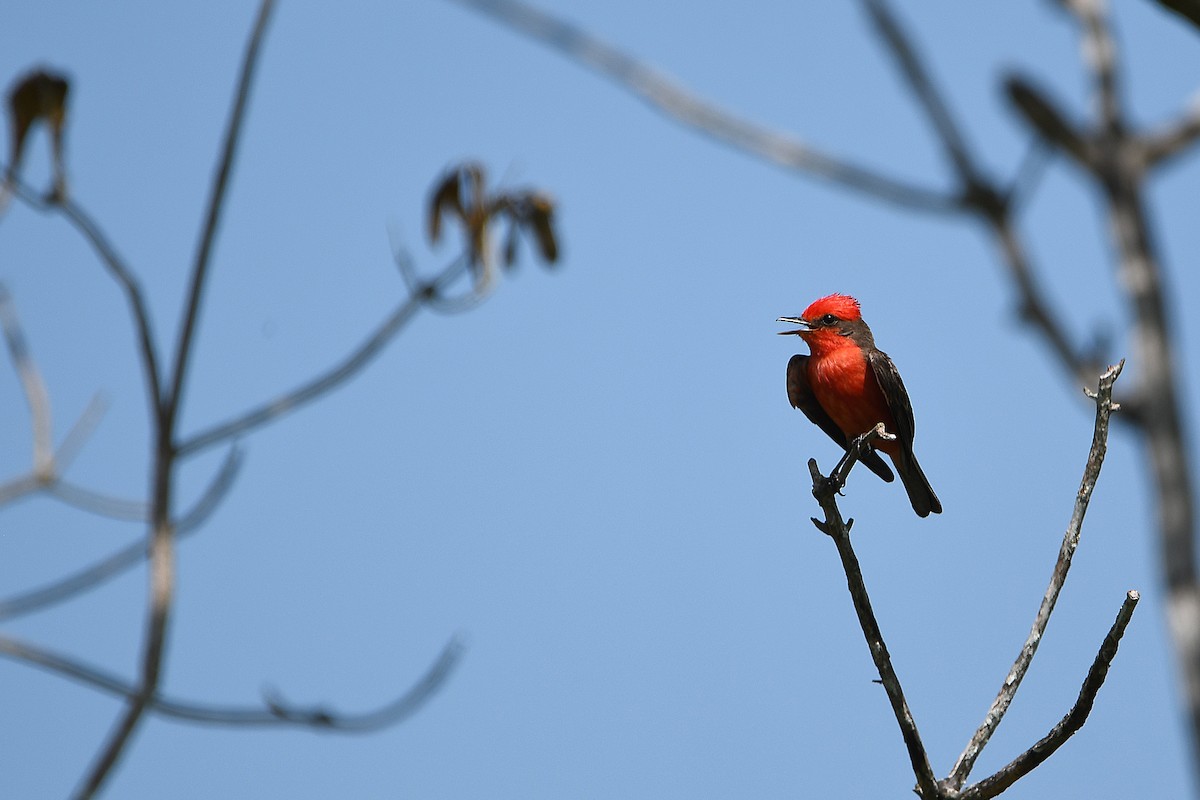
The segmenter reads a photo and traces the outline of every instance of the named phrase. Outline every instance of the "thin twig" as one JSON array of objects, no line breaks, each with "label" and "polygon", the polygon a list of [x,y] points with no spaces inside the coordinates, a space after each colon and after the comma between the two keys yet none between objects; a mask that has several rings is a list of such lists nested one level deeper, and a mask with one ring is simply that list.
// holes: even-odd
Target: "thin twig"
[{"label": "thin twig", "polygon": [[174,592],[174,526],[171,516],[171,491],[177,452],[174,437],[198,314],[214,239],[260,47],[273,6],[272,0],[263,0],[243,58],[239,80],[188,290],[185,313],[173,362],[170,389],[157,402],[152,528],[149,551],[150,597],[139,686],[108,738],[76,794],[76,798],[91,798],[97,793],[123,754],[149,703],[157,695]]},{"label": "thin twig", "polygon": [[135,522],[145,522],[148,517],[149,508],[145,502],[125,499],[111,496],[82,487],[62,479],[56,479],[42,487],[45,492],[71,506],[100,516],[123,521]]},{"label": "thin twig", "polygon": [[1082,44],[1083,60],[1089,68],[1093,84],[1093,96],[1100,137],[1115,143],[1124,137],[1125,127],[1121,108],[1120,87],[1115,44],[1104,8],[1104,0],[1061,0],[1062,4],[1078,18],[1084,31],[1084,40]]},{"label": "thin twig", "polygon": [[1192,105],[1179,118],[1157,130],[1147,132],[1142,135],[1143,161],[1146,168],[1159,167],[1166,163],[1173,157],[1183,153],[1200,138],[1200,97],[1192,102]]},{"label": "thin twig", "polygon": [[234,483],[242,462],[242,453],[238,447],[234,446],[229,449],[220,467],[206,489],[190,510],[184,513],[175,524],[177,537],[199,528],[220,505]]},{"label": "thin twig", "polygon": [[88,590],[143,562],[146,558],[147,550],[145,542],[141,539],[119,550],[95,563],[53,583],[0,600],[0,621],[32,612],[61,602]]},{"label": "thin twig", "polygon": [[96,222],[73,200],[63,197],[48,199],[42,197],[19,180],[14,181],[15,194],[30,207],[43,212],[59,211],[90,244],[111,276],[115,279],[125,295],[137,331],[138,343],[148,391],[148,399],[153,415],[157,419],[162,410],[159,406],[160,374],[157,349],[151,321],[140,285],[133,273],[118,254]]},{"label": "thin twig", "polygon": [[926,800],[933,800],[941,796],[928,757],[894,669],[871,605],[858,561],[850,542],[850,531],[854,520],[843,520],[836,500],[838,491],[856,462],[875,439],[885,432],[882,423],[856,439],[829,478],[821,475],[814,458],[807,461],[813,482],[813,493],[825,514],[825,521],[811,519],[814,525],[833,539],[841,559],[852,601],[874,662],[900,728],[918,785],[918,794]]},{"label": "thin twig", "polygon": [[738,117],[690,92],[665,75],[584,31],[531,6],[514,0],[454,0],[476,10],[596,71],[643,100],[656,110],[696,131],[783,168],[812,175],[838,185],[896,205],[927,212],[950,213],[959,210],[958,199],[945,193],[907,183],[825,154],[789,136]]},{"label": "thin twig", "polygon": [[64,475],[81,450],[83,445],[95,429],[107,408],[107,403],[103,395],[98,392],[91,399],[83,412],[60,442],[54,456],[56,473]]},{"label": "thin twig", "polygon": [[989,777],[964,789],[959,796],[961,800],[986,800],[997,796],[1041,764],[1082,727],[1088,716],[1117,651],[1122,637],[1140,598],[1138,591],[1129,591],[1110,630],[1105,637],[1084,681],[1076,702],[1068,713],[1053,727],[1049,733],[1021,755]]},{"label": "thin twig", "polygon": [[[147,710],[162,716],[200,724],[240,727],[308,727],[355,733],[374,731],[399,722],[412,715],[441,688],[460,660],[464,647],[460,639],[456,637],[449,641],[437,658],[416,683],[399,697],[378,709],[360,714],[346,714],[321,707],[303,708],[285,704],[276,699],[268,699],[262,708],[208,705],[177,700],[158,694],[147,703]],[[5,636],[0,636],[0,655],[35,665],[51,672],[113,695],[132,700],[138,691],[123,679],[99,668]]]},{"label": "thin twig", "polygon": [[15,369],[19,377],[30,412],[33,438],[33,473],[36,478],[43,481],[51,479],[54,473],[51,412],[49,398],[44,381],[29,351],[12,299],[6,288],[0,283],[0,326]]},{"label": "thin twig", "polygon": [[896,60],[897,66],[936,130],[939,138],[954,168],[964,185],[973,185],[980,182],[977,166],[971,158],[965,139],[949,110],[897,19],[885,3],[880,0],[864,0],[864,4],[881,37]]},{"label": "thin twig", "polygon": [[983,721],[958,759],[946,780],[946,784],[955,790],[962,786],[979,756],[1006,713],[1027,671],[1040,643],[1064,583],[1080,538],[1084,518],[1106,454],[1110,415],[1117,407],[1112,400],[1113,385],[1124,365],[1123,360],[1100,376],[1097,392],[1093,396],[1097,405],[1093,438],[1070,520],[1066,529],[1048,587],[1041,602],[1029,634]]},{"label": "thin twig", "polygon": [[261,5],[255,27],[244,55],[234,105],[230,115],[194,261],[183,320],[176,346],[172,369],[171,385],[164,397],[165,415],[171,421],[176,417],[193,351],[192,342],[197,325],[212,253],[225,202],[226,193],[235,160],[263,34],[273,7],[273,0],[264,0]]},{"label": "thin twig", "polygon": [[411,288],[410,293],[359,346],[332,367],[304,384],[252,409],[183,439],[176,450],[180,457],[186,457],[276,420],[333,390],[355,375],[365,366],[410,322],[425,303],[462,274],[466,262],[461,259],[454,261],[429,283]]}]

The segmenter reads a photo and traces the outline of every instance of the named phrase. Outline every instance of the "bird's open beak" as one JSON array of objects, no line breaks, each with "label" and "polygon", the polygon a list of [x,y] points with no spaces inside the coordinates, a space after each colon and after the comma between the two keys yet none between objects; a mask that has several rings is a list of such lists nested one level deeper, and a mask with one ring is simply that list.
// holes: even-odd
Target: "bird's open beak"
[{"label": "bird's open beak", "polygon": [[799,335],[805,332],[812,330],[812,326],[808,322],[801,318],[797,317],[780,317],[776,321],[800,325],[799,329],[783,331],[779,332],[779,335]]}]

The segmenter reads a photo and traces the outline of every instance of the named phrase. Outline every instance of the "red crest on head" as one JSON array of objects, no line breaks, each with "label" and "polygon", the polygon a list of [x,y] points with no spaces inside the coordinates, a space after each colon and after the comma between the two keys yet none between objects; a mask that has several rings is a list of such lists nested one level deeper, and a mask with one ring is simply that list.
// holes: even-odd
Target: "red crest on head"
[{"label": "red crest on head", "polygon": [[860,303],[853,297],[848,295],[835,293],[814,301],[802,314],[803,318],[810,321],[829,313],[840,319],[847,320],[856,320],[861,319]]}]

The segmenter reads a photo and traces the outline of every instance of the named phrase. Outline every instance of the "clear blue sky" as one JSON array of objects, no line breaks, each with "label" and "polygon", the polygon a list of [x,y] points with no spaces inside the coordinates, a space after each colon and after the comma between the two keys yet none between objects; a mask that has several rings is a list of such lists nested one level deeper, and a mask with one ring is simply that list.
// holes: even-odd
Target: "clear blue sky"
[{"label": "clear blue sky", "polygon": [[[1091,434],[1091,409],[1014,317],[1014,297],[990,244],[971,223],[898,211],[780,171],[682,129],[595,75],[459,6],[430,1],[326,5],[282,2],[269,32],[215,260],[182,427],[193,432],[294,385],[347,352],[401,297],[388,230],[430,271],[452,255],[423,241],[423,204],[431,180],[453,160],[479,158],[508,186],[543,186],[558,198],[564,263],[550,274],[527,259],[484,306],[461,317],[422,316],[361,377],[331,397],[247,438],[241,479],[207,528],[181,546],[178,599],[164,689],[192,701],[255,704],[270,686],[292,701],[365,711],[408,687],[456,632],[470,647],[447,688],[407,724],[367,737],[204,728],[151,718],[109,786],[108,798],[698,798],[907,797],[913,782],[904,750],[857,625],[832,543],[812,528],[806,458],[832,466],[836,448],[786,403],[782,371],[800,342],[775,336],[776,319],[833,290],[857,294],[880,344],[900,366],[918,412],[917,452],[947,511],[918,520],[898,487],[856,472],[842,502],[886,638],[937,773],[945,774],[981,718],[1028,630],[1070,512]],[[170,343],[253,3],[90,5],[44,1],[0,9],[0,79],[44,63],[73,76],[68,159],[73,196],[96,217],[144,282],[161,341]],[[1127,588],[1144,598],[1089,722],[1052,760],[1008,793],[1013,797],[1182,797],[1192,790],[1171,655],[1166,645],[1144,459],[1131,436],[1117,428],[1070,581],[1024,688],[975,772],[982,778],[1042,736],[1069,707]],[[547,7],[657,66],[715,102],[841,155],[932,186],[951,185],[940,152],[855,3],[722,3],[557,0]],[[100,390],[110,409],[69,476],[123,498],[144,495],[148,460],[146,407],[124,300],[85,245],[62,221],[15,204],[0,223],[0,278],[13,294],[51,393],[59,435]],[[1033,73],[1082,115],[1088,101],[1075,28],[1047,3],[936,1],[902,9],[974,143],[997,175],[1012,175],[1027,142],[996,87],[1007,68]],[[117,701],[19,664],[0,660],[0,795],[60,798],[74,785],[121,708]],[[1076,337],[1107,330],[1116,357],[1130,353],[1097,203],[1056,163],[1022,222],[1052,301]],[[0,591],[31,587],[141,536],[138,525],[100,521],[40,497],[0,510]],[[136,570],[76,603],[6,624],[5,630],[132,677],[140,653],[146,574]],[[1200,38],[1147,1],[1115,4],[1133,114],[1142,123],[1165,120],[1185,105],[1200,74]],[[1199,296],[1196,157],[1185,158],[1151,193],[1172,292],[1187,408],[1195,408],[1200,330],[1186,311]],[[29,469],[29,430],[18,383],[0,362],[0,479]],[[185,468],[179,491],[194,498],[222,455],[211,451]],[[29,181],[48,180],[43,136],[27,156]]]}]

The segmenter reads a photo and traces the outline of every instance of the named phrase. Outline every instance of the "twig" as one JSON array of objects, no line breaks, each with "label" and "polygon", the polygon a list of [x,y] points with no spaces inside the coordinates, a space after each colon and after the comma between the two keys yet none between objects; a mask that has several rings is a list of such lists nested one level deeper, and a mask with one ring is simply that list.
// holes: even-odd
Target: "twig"
[{"label": "twig", "polygon": [[56,473],[61,474],[66,472],[105,413],[107,406],[104,396],[100,393],[96,393],[89,402],[84,411],[72,426],[59,444],[54,456]]},{"label": "twig", "polygon": [[184,439],[178,447],[179,456],[185,457],[269,423],[311,402],[345,382],[370,361],[415,315],[422,305],[420,299],[411,296],[396,307],[368,338],[340,362],[316,378],[257,407]]},{"label": "twig", "polygon": [[144,541],[138,540],[93,564],[73,574],[45,586],[16,595],[0,601],[0,620],[23,615],[61,602],[85,591],[143,562],[146,557],[147,549]]},{"label": "twig", "polygon": [[157,694],[174,591],[174,527],[171,517],[171,487],[176,455],[175,430],[207,269],[244,114],[259,50],[273,6],[272,0],[263,0],[244,55],[239,80],[187,295],[186,310],[173,362],[171,385],[165,397],[158,386],[157,415],[151,537],[149,551],[150,599],[139,685],[76,794],[79,799],[94,797],[124,752],[150,701]]},{"label": "twig", "polygon": [[1200,98],[1193,101],[1191,107],[1185,111],[1181,117],[1158,130],[1146,132],[1142,135],[1143,161],[1146,168],[1159,167],[1166,163],[1173,157],[1182,153],[1200,138]]},{"label": "twig", "polygon": [[992,232],[1020,296],[1019,316],[1040,331],[1063,367],[1083,386],[1089,383],[1095,367],[1072,343],[1058,316],[1050,313],[1042,299],[1043,293],[1037,282],[1027,253],[1017,232],[1012,216],[1012,195],[990,182],[953,122],[947,104],[938,92],[921,62],[916,48],[901,26],[895,21],[883,0],[866,0],[868,8],[876,19],[881,37],[896,59],[903,76],[929,118],[942,143],[949,154],[960,184],[963,206],[981,219]]},{"label": "twig", "polygon": [[179,518],[175,525],[177,537],[200,527],[219,506],[232,486],[242,463],[242,455],[239,447],[233,446],[229,450],[219,469],[205,491],[191,508]]},{"label": "twig", "polygon": [[458,259],[446,267],[436,278],[425,284],[417,282],[410,289],[410,293],[362,343],[335,365],[306,383],[254,408],[183,439],[176,449],[180,457],[185,457],[269,423],[309,403],[341,385],[360,371],[412,320],[423,305],[462,274],[465,268],[465,260]]},{"label": "twig", "polygon": [[111,496],[82,487],[61,479],[55,479],[42,487],[45,492],[71,506],[100,516],[123,521],[143,522],[147,520],[149,508],[145,502],[125,499]]},{"label": "twig", "polygon": [[[460,660],[465,646],[456,636],[448,642],[438,657],[417,682],[398,698],[375,710],[359,714],[346,714],[319,707],[307,709],[288,705],[274,699],[267,699],[264,708],[207,705],[175,700],[157,693],[147,704],[147,710],[162,716],[202,724],[243,727],[301,727],[320,728],[346,732],[368,732],[395,724],[412,715],[441,688]],[[0,655],[29,663],[96,689],[131,700],[137,696],[137,690],[126,681],[99,668],[5,636],[0,636]]]},{"label": "twig", "polygon": [[1200,28],[1200,0],[1156,0],[1163,7],[1174,12],[1197,28]]},{"label": "twig", "polygon": [[987,800],[998,795],[1042,763],[1084,725],[1117,651],[1122,637],[1140,598],[1139,592],[1130,590],[1127,594],[1115,620],[1104,640],[1083,683],[1077,700],[1069,712],[1040,740],[1027,751],[991,776],[968,787],[959,794],[960,800]]},{"label": "twig", "polygon": [[50,480],[54,473],[51,414],[49,398],[43,379],[31,356],[10,295],[4,286],[0,284],[0,326],[15,369],[20,379],[31,416],[33,439],[33,476],[40,481]]},{"label": "twig", "polygon": [[867,433],[857,437],[836,469],[827,477],[822,476],[814,458],[807,462],[813,482],[813,493],[825,514],[825,521],[811,519],[814,525],[833,539],[842,562],[852,600],[862,629],[903,737],[918,784],[918,794],[926,800],[933,800],[941,795],[925,749],[893,666],[870,602],[857,558],[850,543],[850,531],[854,520],[843,520],[836,501],[837,494],[853,466],[874,440],[885,432],[882,423]]},{"label": "twig", "polygon": [[32,208],[45,212],[59,211],[90,244],[111,276],[115,279],[125,295],[136,327],[141,360],[144,369],[150,407],[156,419],[161,412],[159,405],[159,376],[158,355],[151,321],[139,283],[97,224],[78,204],[66,197],[43,198],[17,178],[13,183],[16,195]]},{"label": "twig", "polygon": [[838,185],[896,205],[928,212],[948,213],[959,210],[957,199],[942,192],[906,183],[823,153],[791,137],[735,116],[692,93],[661,73],[584,31],[531,6],[514,0],[454,0],[460,4],[476,10],[594,70],[640,98],[656,110],[696,131],[783,168],[812,175]]},{"label": "twig", "polygon": [[[36,589],[30,590],[0,601],[0,621],[25,614],[61,602],[91,589],[143,562],[148,554],[144,541],[139,540],[80,570],[73,574]],[[242,460],[240,451],[235,446],[229,452],[209,486],[192,508],[176,522],[176,542],[194,532],[219,504],[233,483]],[[145,505],[138,507],[138,519],[145,520]]]},{"label": "twig", "polygon": [[955,171],[960,177],[964,185],[971,186],[982,183],[977,167],[971,157],[964,137],[928,73],[895,16],[882,0],[864,0],[864,4],[881,37],[895,58],[900,71],[933,125]]},{"label": "twig", "polygon": [[982,723],[955,764],[946,780],[948,786],[956,790],[962,786],[982,751],[1003,718],[1025,675],[1036,652],[1064,583],[1080,538],[1083,521],[1106,454],[1110,415],[1117,407],[1112,400],[1113,385],[1124,365],[1123,360],[1100,376],[1097,392],[1088,394],[1096,400],[1096,414],[1093,438],[1071,517],[1063,538],[1050,581],[1028,636]]},{"label": "twig", "polygon": [[1103,6],[1103,0],[1060,0],[1065,7],[1078,18],[1084,30],[1083,60],[1090,69],[1093,85],[1093,96],[1101,139],[1117,144],[1124,134],[1124,123],[1120,100],[1120,89],[1115,44]]},{"label": "twig", "polygon": [[53,435],[49,396],[43,379],[31,355],[11,297],[4,286],[0,283],[0,329],[21,382],[31,415],[33,434],[33,466],[30,474],[0,484],[0,506],[39,491],[45,491],[70,504],[101,515],[121,519],[145,519],[145,506],[89,490],[64,481],[60,476],[73,460],[101,414],[103,404],[95,396],[71,429],[57,452],[53,448]]}]

